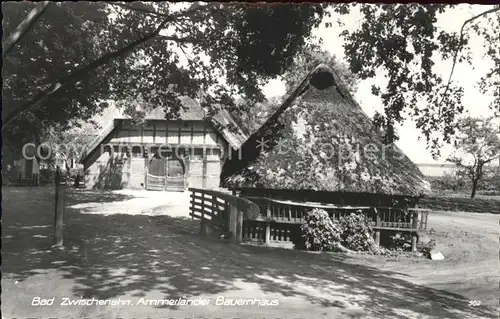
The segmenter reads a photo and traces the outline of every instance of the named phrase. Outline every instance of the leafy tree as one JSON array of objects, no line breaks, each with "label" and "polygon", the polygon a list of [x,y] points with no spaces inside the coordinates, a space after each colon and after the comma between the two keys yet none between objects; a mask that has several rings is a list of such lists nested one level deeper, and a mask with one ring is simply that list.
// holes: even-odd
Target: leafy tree
[{"label": "leafy tree", "polygon": [[500,162],[496,167],[492,165],[493,166],[489,167],[489,172],[487,172],[486,176],[487,176],[484,184],[488,187],[487,191],[492,189],[497,191],[495,192],[500,192]]},{"label": "leafy tree", "polygon": [[[9,51],[4,55],[3,118],[2,134],[13,141],[20,141],[19,136],[27,132],[23,127],[41,128],[55,124],[70,125],[76,119],[86,119],[103,109],[107,100],[134,100],[140,95],[152,106],[162,105],[174,115],[180,107],[180,95],[194,96],[201,87],[208,94],[204,101],[206,107],[217,103],[234,107],[234,97],[239,96],[246,100],[263,101],[260,84],[288,70],[311,36],[311,32],[329,12],[324,10],[327,5],[313,4],[289,5],[281,4],[195,3],[183,5],[165,2],[158,3],[140,2],[129,3],[113,2],[51,2],[15,41],[8,43]],[[414,119],[437,156],[440,142],[450,140],[455,131],[458,115],[463,112],[462,88],[453,82],[453,69],[445,79],[433,67],[438,57],[452,61],[453,67],[462,61],[470,61],[469,39],[474,36],[484,39],[486,55],[493,65],[479,83],[481,91],[494,96],[493,110],[500,111],[500,10],[498,6],[486,7],[483,12],[465,21],[459,33],[438,30],[437,19],[440,14],[454,9],[457,5],[437,4],[333,4],[333,11],[343,15],[359,11],[362,17],[359,29],[348,31],[343,26],[341,35],[346,40],[345,51],[350,70],[362,80],[383,73],[389,78],[386,85],[373,85],[373,94],[381,96],[385,109],[383,114],[376,114],[375,122],[384,126],[388,143],[397,138],[393,126],[407,117]],[[2,4],[4,33],[11,35],[37,4],[30,2],[8,2]]]},{"label": "leafy tree", "polygon": [[232,117],[239,126],[249,135],[255,132],[272,114],[280,106],[282,99],[277,97],[273,97],[260,102],[242,100],[242,99],[236,101],[237,108],[232,109],[231,114]]},{"label": "leafy tree", "polygon": [[42,150],[43,160],[49,167],[51,167],[56,157],[67,162],[65,163],[77,162],[85,149],[88,145],[96,136],[95,134],[89,134],[95,130],[95,126],[91,124],[79,127],[75,127],[70,130],[66,130],[59,126],[54,126],[47,130],[42,137],[44,142]]},{"label": "leafy tree", "polygon": [[467,117],[463,119],[459,120],[458,128],[458,132],[454,138],[454,143],[457,151],[447,160],[458,165],[460,169],[470,180],[472,184],[471,198],[474,198],[478,187],[485,177],[485,173],[487,169],[486,165],[494,161],[499,159],[500,153],[500,127],[494,123],[493,118],[485,118],[487,119]]},{"label": "leafy tree", "polygon": [[287,98],[311,70],[319,64],[323,63],[331,66],[339,77],[341,81],[340,84],[352,94],[356,92],[358,79],[350,71],[347,65],[338,60],[335,56],[327,51],[321,49],[316,45],[312,44],[308,44],[295,56],[292,63],[281,77],[285,85],[286,93],[281,97],[276,97],[260,102],[241,100],[238,101],[238,106],[232,113],[233,117],[237,119],[238,124],[246,128],[249,133],[255,132],[277,109],[281,104],[285,98]]},{"label": "leafy tree", "polygon": [[456,192],[465,190],[465,189],[470,187],[470,186],[466,177],[463,173],[463,171],[457,171],[455,172],[446,172],[441,176],[433,177],[429,177],[428,180],[430,181],[432,189],[436,191],[443,191],[451,190]]},{"label": "leafy tree", "polygon": [[[3,43],[8,50],[3,51],[3,88],[2,131],[5,141],[19,146],[33,134],[38,144],[40,136],[55,126],[58,130],[68,129],[81,120],[88,120],[106,106],[105,100],[133,101],[140,97],[145,107],[162,106],[171,114],[178,114],[182,96],[196,97],[200,90],[204,91],[203,106],[210,109],[214,104],[234,106],[234,96],[260,101],[264,98],[260,86],[265,79],[278,75],[291,64],[293,57],[311,35],[311,30],[319,25],[324,15],[323,4],[304,4],[293,6],[278,4],[261,5],[213,2],[208,4],[188,3],[186,8],[179,8],[177,3],[163,2],[131,2],[50,2],[40,11],[35,8],[38,4],[30,2],[12,2],[2,3],[4,33],[10,34]],[[56,211],[55,242],[61,245],[62,212]],[[135,115],[142,112],[141,108],[128,107]]]},{"label": "leafy tree", "polygon": [[287,97],[295,89],[309,72],[320,63],[326,64],[332,67],[342,82],[341,84],[352,94],[356,93],[358,79],[349,69],[348,65],[338,60],[336,56],[320,48],[316,45],[311,45],[304,47],[294,59],[292,65],[285,72],[282,77],[286,87]]},{"label": "leafy tree", "polygon": [[[163,106],[175,115],[181,106],[180,97],[185,95],[195,97],[201,88],[207,92],[205,107],[217,103],[232,106],[236,95],[261,101],[263,97],[259,87],[267,78],[276,76],[290,65],[296,53],[311,35],[311,30],[321,22],[324,13],[322,4],[305,4],[293,6],[278,4],[259,5],[230,3],[188,3],[184,9],[177,4],[166,2],[155,3],[147,2],[122,3],[118,2],[52,2],[34,24],[11,49],[4,59],[4,103],[2,132],[13,141],[16,130],[29,124],[38,130],[53,125],[69,127],[77,120],[88,119],[103,109],[107,100],[133,100],[140,95],[151,106]],[[29,2],[2,3],[4,18],[4,32],[9,35],[37,4]]]},{"label": "leafy tree", "polygon": [[[491,108],[500,113],[500,34],[500,6],[485,7],[483,12],[464,21],[460,33],[439,30],[437,24],[438,16],[456,8],[456,4],[338,4],[333,7],[334,11],[341,15],[360,12],[361,17],[359,27],[355,30],[347,30],[341,25],[341,35],[346,42],[345,47],[346,58],[352,72],[362,79],[371,78],[381,73],[387,76],[387,85],[377,84],[372,86],[372,94],[381,97],[384,107],[384,114],[376,113],[375,122],[385,128],[387,143],[397,139],[394,125],[403,121],[406,116],[411,117],[425,136],[434,155],[439,155],[439,146],[444,141],[449,143],[457,125],[458,117],[464,110],[462,102],[463,88],[453,81],[453,72],[457,62],[471,62],[469,39],[474,37],[483,39],[486,56],[492,63],[492,67],[482,78],[479,84],[482,92],[492,94],[494,98]],[[449,77],[443,78],[433,67],[439,57],[453,62]]]},{"label": "leafy tree", "polygon": [[[98,99],[107,95],[108,91],[103,78],[91,77],[52,94],[49,100],[18,113],[20,107],[36,97],[37,92],[45,90],[75,67],[89,62],[97,57],[97,44],[94,37],[100,33],[100,26],[108,17],[101,4],[92,5],[86,1],[77,3],[50,3],[34,25],[17,42],[5,56],[3,62],[3,104],[2,113],[5,125],[9,117],[13,119],[6,130],[2,129],[3,137],[11,142],[25,143],[26,140],[33,141],[30,135],[35,134],[39,138],[48,127],[57,123],[67,127],[76,119],[87,120],[104,106]],[[3,25],[5,34],[10,34],[37,4],[32,2],[10,2],[2,4],[4,18]]]}]

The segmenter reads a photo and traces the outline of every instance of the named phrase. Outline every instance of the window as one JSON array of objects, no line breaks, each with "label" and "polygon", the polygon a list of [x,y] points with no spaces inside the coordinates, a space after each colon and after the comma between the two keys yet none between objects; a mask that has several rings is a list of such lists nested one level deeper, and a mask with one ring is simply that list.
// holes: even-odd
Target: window
[{"label": "window", "polygon": [[172,156],[173,150],[171,148],[167,147],[162,147],[157,151],[158,155],[162,158],[168,158]]},{"label": "window", "polygon": [[132,157],[138,158],[136,157],[142,157],[143,155],[142,148],[138,146],[134,146],[133,148],[132,146]]},{"label": "window", "polygon": [[150,153],[153,154],[158,154],[159,148],[157,147],[151,147],[150,149]]},{"label": "window", "polygon": [[120,146],[119,152],[125,154],[129,155],[130,151],[128,147],[126,146]]},{"label": "window", "polygon": [[221,156],[220,155],[220,149],[216,148],[210,148],[206,150],[206,154],[209,155]]},{"label": "window", "polygon": [[191,153],[192,157],[192,159],[197,160],[202,160],[203,158],[203,149],[197,148],[198,149],[193,149]]}]

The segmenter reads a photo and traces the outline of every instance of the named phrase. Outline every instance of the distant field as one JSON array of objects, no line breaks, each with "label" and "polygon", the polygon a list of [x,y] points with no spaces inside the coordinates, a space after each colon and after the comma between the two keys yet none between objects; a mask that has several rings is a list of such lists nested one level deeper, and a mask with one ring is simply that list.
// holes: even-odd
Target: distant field
[{"label": "distant field", "polygon": [[463,193],[441,192],[422,198],[419,203],[421,207],[441,211],[451,211],[474,212],[483,213],[500,214],[500,195],[478,195],[473,199],[471,199],[469,194]]}]

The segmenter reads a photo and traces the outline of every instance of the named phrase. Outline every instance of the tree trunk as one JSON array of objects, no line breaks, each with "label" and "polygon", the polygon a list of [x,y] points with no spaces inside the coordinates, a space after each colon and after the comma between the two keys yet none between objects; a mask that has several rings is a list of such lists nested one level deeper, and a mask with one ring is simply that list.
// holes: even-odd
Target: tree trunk
[{"label": "tree trunk", "polygon": [[478,185],[477,181],[473,181],[472,184],[471,199],[473,199],[475,197],[477,188],[477,183]]}]

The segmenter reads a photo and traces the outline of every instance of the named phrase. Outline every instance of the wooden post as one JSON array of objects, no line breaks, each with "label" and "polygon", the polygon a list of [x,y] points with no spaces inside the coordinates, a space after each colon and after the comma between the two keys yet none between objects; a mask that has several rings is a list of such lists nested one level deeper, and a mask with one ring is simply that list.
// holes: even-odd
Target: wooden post
[{"label": "wooden post", "polygon": [[413,223],[412,227],[414,231],[412,233],[412,238],[411,242],[412,248],[412,252],[416,252],[417,250],[417,238],[418,220],[418,211],[413,211]]},{"label": "wooden post", "polygon": [[54,241],[53,248],[63,249],[63,224],[64,210],[65,202],[64,204],[65,194],[65,187],[61,183],[62,178],[59,166],[57,166],[55,176],[55,208],[54,231]]},{"label": "wooden post", "polygon": [[[380,227],[381,221],[380,215],[376,208],[374,206],[374,212],[376,216],[376,222],[375,226],[378,227]],[[375,232],[375,242],[377,246],[380,246],[380,229],[376,229]]]},{"label": "wooden post", "polygon": [[148,160],[146,157],[144,165],[144,173],[145,171],[144,180],[144,189],[146,189],[147,191],[148,185],[148,168],[149,170],[148,164]]},{"label": "wooden post", "polygon": [[233,244],[237,243],[237,235],[236,237],[237,232],[238,212],[237,201],[231,200],[229,203],[230,214],[229,219],[229,231],[231,235],[230,238],[230,243],[234,243]]},{"label": "wooden post", "polygon": [[205,203],[204,193],[201,193],[201,211],[200,228],[200,232],[202,235],[206,235],[206,225],[204,214]]},{"label": "wooden post", "polygon": [[195,198],[194,196],[195,192],[193,191],[192,190],[190,195],[191,201],[191,209],[190,214],[192,218],[193,221],[194,219],[194,212]]},{"label": "wooden post", "polygon": [[[269,222],[266,224],[265,233],[265,238],[264,240],[265,244],[269,244],[270,242],[270,236],[271,224]],[[270,216],[270,210],[269,203],[266,207],[266,216],[269,220]]]},{"label": "wooden post", "polygon": [[239,245],[242,241],[243,228],[243,224],[244,214],[246,213],[245,210],[248,209],[247,205],[242,205],[240,204],[240,200],[238,199],[237,211],[238,211],[237,221],[235,237],[237,245],[238,243]]}]

